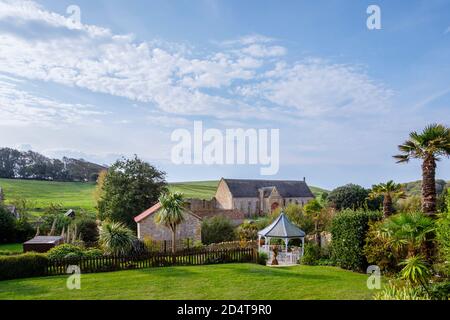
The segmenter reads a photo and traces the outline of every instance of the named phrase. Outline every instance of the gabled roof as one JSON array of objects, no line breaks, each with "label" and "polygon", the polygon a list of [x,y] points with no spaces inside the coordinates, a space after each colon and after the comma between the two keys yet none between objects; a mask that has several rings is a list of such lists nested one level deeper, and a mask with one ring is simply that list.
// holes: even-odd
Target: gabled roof
[{"label": "gabled roof", "polygon": [[[138,223],[146,218],[151,215],[152,215],[158,211],[161,207],[160,201],[154,205],[137,216],[134,219],[135,222]],[[191,215],[200,220],[202,220],[202,218],[191,211],[186,209],[184,212]]]},{"label": "gabled roof", "polygon": [[151,215],[157,211],[161,208],[161,204],[159,202],[154,205],[137,216],[134,219],[135,222],[139,222],[144,219]]},{"label": "gabled roof", "polygon": [[290,222],[290,221],[287,217],[283,211],[276,220],[270,225],[262,230],[258,232],[258,235],[265,237],[280,238],[302,238],[306,236],[305,232]]},{"label": "gabled roof", "polygon": [[259,195],[259,189],[264,188],[271,187],[275,187],[283,198],[305,197],[305,198],[309,197],[313,198],[314,196],[305,181],[277,180],[257,180],[235,179],[223,179],[227,185],[233,197],[237,198],[258,197]]}]

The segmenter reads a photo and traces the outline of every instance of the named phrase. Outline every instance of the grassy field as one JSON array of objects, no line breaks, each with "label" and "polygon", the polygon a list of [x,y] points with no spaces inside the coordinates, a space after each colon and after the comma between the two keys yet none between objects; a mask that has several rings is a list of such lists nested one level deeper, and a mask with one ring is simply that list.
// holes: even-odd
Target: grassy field
[{"label": "grassy field", "polygon": [[4,251],[16,253],[21,253],[23,252],[23,248],[21,243],[14,243],[12,244],[0,244],[0,252]]},{"label": "grassy field", "polygon": [[367,276],[332,267],[312,266],[300,266],[277,268],[266,267],[253,264],[225,264],[219,265],[157,268],[81,275],[81,290],[67,290],[66,285],[67,277],[63,276],[56,277],[23,279],[4,281],[0,281],[0,299],[72,299],[135,299],[158,300],[193,299],[225,300],[246,299],[357,299],[370,299],[374,292],[367,289],[366,284]]},{"label": "grassy field", "polygon": [[60,204],[65,208],[80,209],[90,212],[95,212],[95,203],[93,195],[95,184],[91,183],[67,182],[33,181],[35,180],[22,180],[0,179],[0,186],[3,189],[7,204],[18,198],[24,198],[33,203],[33,212],[38,213],[40,212],[51,203]]},{"label": "grassy field", "polygon": [[[93,192],[95,188],[95,184],[91,183],[71,182],[56,182],[44,181],[22,180],[0,179],[0,187],[3,189],[7,203],[11,203],[14,199],[21,198],[25,198],[33,203],[32,214],[37,215],[45,209],[50,204],[60,204],[66,209],[82,210],[92,213],[96,212]],[[182,192],[188,198],[211,199],[215,194],[219,181],[200,181],[194,182],[171,183],[169,187],[172,191]],[[310,187],[316,197],[326,190],[315,187]]]}]

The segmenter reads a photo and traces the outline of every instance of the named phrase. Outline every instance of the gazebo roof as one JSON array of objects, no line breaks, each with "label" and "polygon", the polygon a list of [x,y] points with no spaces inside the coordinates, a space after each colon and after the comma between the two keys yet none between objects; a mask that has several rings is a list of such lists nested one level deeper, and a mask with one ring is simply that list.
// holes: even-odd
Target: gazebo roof
[{"label": "gazebo roof", "polygon": [[292,224],[283,211],[276,220],[270,225],[262,230],[258,232],[258,235],[263,237],[280,238],[302,238],[306,236],[305,232],[293,224]]}]

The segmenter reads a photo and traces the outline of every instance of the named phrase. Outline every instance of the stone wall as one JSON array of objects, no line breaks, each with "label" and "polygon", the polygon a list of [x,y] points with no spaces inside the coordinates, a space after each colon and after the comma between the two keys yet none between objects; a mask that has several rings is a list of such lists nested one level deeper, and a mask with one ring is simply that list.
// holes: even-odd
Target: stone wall
[{"label": "stone wall", "polygon": [[218,186],[216,193],[215,198],[217,202],[217,208],[220,209],[230,210],[233,209],[233,199],[231,193],[228,188],[227,184],[222,180],[221,180]]},{"label": "stone wall", "polygon": [[[172,240],[172,233],[170,229],[162,225],[157,225],[154,220],[154,213],[138,223],[138,238],[142,240],[147,237],[153,240],[159,241],[168,240]],[[177,227],[177,231],[176,234],[177,240],[184,239],[192,239],[195,241],[201,241],[201,220],[193,215],[185,213],[185,221]]]}]

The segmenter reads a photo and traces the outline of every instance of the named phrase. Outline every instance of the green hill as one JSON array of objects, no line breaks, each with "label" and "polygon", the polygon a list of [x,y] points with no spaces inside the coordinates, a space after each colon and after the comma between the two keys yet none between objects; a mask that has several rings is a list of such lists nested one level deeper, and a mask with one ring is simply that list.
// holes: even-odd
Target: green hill
[{"label": "green hill", "polygon": [[[59,182],[43,181],[11,179],[0,179],[0,186],[3,190],[6,203],[12,203],[15,199],[22,198],[32,202],[32,214],[38,215],[50,204],[60,204],[66,209],[82,210],[91,213],[95,213],[95,201],[93,195],[95,187],[95,183],[71,182]],[[219,181],[198,181],[192,182],[171,183],[169,187],[172,191],[182,192],[188,198],[211,199],[215,194]],[[310,187],[313,193],[317,196],[327,190],[315,187]]]}]

